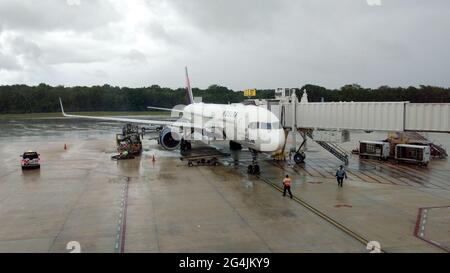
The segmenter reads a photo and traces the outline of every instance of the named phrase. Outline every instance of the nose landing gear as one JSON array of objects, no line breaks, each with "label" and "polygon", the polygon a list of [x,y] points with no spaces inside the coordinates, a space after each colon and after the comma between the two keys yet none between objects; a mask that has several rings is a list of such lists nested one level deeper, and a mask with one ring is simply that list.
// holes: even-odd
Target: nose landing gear
[{"label": "nose landing gear", "polygon": [[260,174],[260,168],[258,164],[256,164],[252,163],[252,164],[248,166],[247,173],[252,175],[256,175]]},{"label": "nose landing gear", "polygon": [[257,151],[251,150],[250,150],[252,153],[252,164],[249,165],[247,169],[247,173],[252,175],[256,175],[260,174],[260,167],[257,162],[257,158],[258,154]]}]

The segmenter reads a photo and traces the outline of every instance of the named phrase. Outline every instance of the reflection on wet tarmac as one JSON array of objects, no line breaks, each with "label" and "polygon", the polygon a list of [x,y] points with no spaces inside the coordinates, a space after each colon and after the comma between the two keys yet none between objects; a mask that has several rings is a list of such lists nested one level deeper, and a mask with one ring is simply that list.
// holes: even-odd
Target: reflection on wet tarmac
[{"label": "reflection on wet tarmac", "polygon": [[[131,160],[113,161],[110,156],[115,152],[115,134],[120,132],[123,124],[63,119],[48,119],[27,121],[0,121],[0,196],[0,251],[65,252],[67,242],[75,239],[81,243],[84,252],[114,252],[118,237],[120,252],[150,251],[155,252],[270,252],[366,252],[365,246],[315,215],[300,205],[285,198],[265,181],[280,185],[283,176],[288,173],[293,179],[293,194],[366,238],[380,240],[384,249],[390,252],[424,251],[435,252],[439,249],[414,237],[412,232],[419,207],[449,206],[450,168],[448,160],[435,160],[426,168],[352,157],[347,168],[349,178],[342,190],[336,187],[334,172],[341,162],[312,142],[308,146],[306,163],[294,166],[283,162],[272,161],[267,155],[259,155],[262,172],[260,177],[247,175],[246,168],[253,158],[248,150],[233,152],[230,157],[223,158],[224,166],[204,166],[188,167],[186,162],[179,160],[179,151],[163,151],[154,141],[144,140],[144,151],[141,156]],[[431,216],[427,225],[429,238],[449,246],[448,225],[448,213]],[[37,149],[42,155],[42,169],[21,171],[19,154],[29,148]],[[348,150],[354,149],[358,140],[375,140],[384,138],[384,133],[361,134],[355,133],[351,142],[342,144]],[[450,145],[448,135],[432,136],[448,149]],[[196,152],[215,150],[196,146]],[[239,165],[233,166],[234,161],[239,159]],[[227,142],[221,148],[228,148]]]},{"label": "reflection on wet tarmac", "polygon": [[[96,121],[79,119],[63,118],[43,118],[41,119],[5,120],[0,120],[0,138],[7,137],[14,137],[19,141],[31,137],[47,137],[50,139],[66,138],[87,139],[94,137],[103,136],[119,133],[124,123],[107,121]],[[152,119],[164,119],[164,117],[153,116]],[[149,119],[147,115],[144,119]]]}]

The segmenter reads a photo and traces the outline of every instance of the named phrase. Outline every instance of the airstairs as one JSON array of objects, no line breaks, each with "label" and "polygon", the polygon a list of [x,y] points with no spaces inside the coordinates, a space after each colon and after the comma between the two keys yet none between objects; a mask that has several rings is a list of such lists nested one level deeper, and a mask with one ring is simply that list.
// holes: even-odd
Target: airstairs
[{"label": "airstairs", "polygon": [[444,158],[448,157],[448,154],[445,148],[444,148],[440,145],[437,144],[433,141],[428,138],[417,132],[404,132],[404,133],[410,143],[416,141],[421,142],[430,146],[430,151],[432,156],[435,157],[443,159]]},{"label": "airstairs", "polygon": [[341,147],[338,144],[330,142],[314,140],[313,136],[311,131],[310,131],[306,133],[307,136],[313,140],[319,145],[340,160],[346,165],[348,165],[349,161],[349,154]]},{"label": "airstairs", "polygon": [[329,143],[321,141],[317,141],[315,142],[332,154],[347,165],[348,165],[349,161],[349,156],[347,152],[341,147],[338,145],[334,143]]}]

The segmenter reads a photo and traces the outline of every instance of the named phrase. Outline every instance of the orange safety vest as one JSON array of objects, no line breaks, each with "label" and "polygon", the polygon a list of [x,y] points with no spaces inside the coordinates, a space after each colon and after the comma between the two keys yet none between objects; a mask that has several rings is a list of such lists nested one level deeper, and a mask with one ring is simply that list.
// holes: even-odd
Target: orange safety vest
[{"label": "orange safety vest", "polygon": [[291,179],[289,178],[285,178],[283,181],[283,185],[286,186],[291,186]]}]

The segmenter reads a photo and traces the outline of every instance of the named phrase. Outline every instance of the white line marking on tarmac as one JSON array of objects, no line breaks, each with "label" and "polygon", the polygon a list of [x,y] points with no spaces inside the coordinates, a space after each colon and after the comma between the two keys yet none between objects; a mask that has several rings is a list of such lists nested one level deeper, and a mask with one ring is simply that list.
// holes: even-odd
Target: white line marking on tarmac
[{"label": "white line marking on tarmac", "polygon": [[433,240],[429,240],[432,242],[437,245],[441,246],[441,244]]}]

